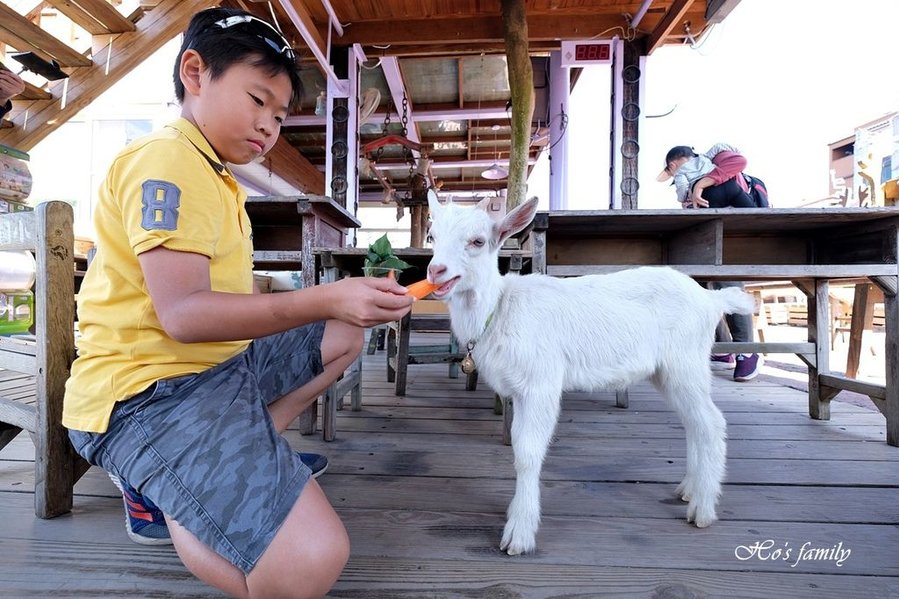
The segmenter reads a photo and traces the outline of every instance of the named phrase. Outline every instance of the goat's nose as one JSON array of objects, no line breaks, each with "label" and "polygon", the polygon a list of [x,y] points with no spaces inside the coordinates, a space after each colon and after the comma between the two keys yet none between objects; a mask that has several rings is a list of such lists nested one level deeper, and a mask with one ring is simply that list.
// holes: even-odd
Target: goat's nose
[{"label": "goat's nose", "polygon": [[445,265],[439,264],[429,264],[428,269],[429,278],[432,282],[436,282],[439,276],[446,272],[447,268]]}]

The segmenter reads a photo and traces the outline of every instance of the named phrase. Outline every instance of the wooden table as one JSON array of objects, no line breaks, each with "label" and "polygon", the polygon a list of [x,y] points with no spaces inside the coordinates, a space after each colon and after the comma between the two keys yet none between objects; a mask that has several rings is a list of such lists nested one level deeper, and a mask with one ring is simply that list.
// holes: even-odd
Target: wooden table
[{"label": "wooden table", "polygon": [[[361,276],[365,258],[367,254],[367,248],[338,248],[316,247],[312,250],[316,258],[316,268],[333,280],[347,276]],[[394,248],[394,254],[412,266],[401,274],[399,280],[403,284],[409,284],[424,279],[427,275],[427,267],[433,255],[431,248]],[[523,272],[530,272],[532,252],[525,249],[501,249],[499,256],[499,267],[502,272],[513,270]]]},{"label": "wooden table", "polygon": [[[899,302],[897,296],[899,241],[899,208],[823,208],[819,209],[744,209],[565,211],[538,213],[533,225],[534,270],[555,276],[569,276],[608,273],[641,265],[669,265],[699,280],[783,280],[790,281],[808,297],[808,341],[804,343],[717,343],[714,351],[735,352],[796,353],[809,367],[809,413],[812,418],[826,420],[830,418],[829,400],[843,389],[868,395],[886,418],[887,443],[899,447]],[[830,280],[866,278],[884,292],[886,345],[886,385],[876,385],[829,371],[829,316],[828,287]]]},{"label": "wooden table", "polygon": [[254,266],[257,270],[301,270],[304,287],[310,287],[315,284],[316,270],[314,266],[313,248],[317,246],[337,248],[345,246],[348,229],[361,227],[361,223],[342,206],[325,196],[306,195],[302,196],[259,196],[247,198],[246,209],[253,228]]}]

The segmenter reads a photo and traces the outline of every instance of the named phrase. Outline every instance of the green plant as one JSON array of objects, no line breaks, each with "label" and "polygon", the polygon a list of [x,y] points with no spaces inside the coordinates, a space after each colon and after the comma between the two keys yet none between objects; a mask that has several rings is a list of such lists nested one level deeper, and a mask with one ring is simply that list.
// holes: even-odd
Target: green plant
[{"label": "green plant", "polygon": [[390,276],[397,271],[401,271],[410,267],[411,265],[400,259],[394,254],[392,246],[386,234],[368,246],[368,253],[364,261],[364,266],[363,271],[366,276],[374,276],[379,277]]}]

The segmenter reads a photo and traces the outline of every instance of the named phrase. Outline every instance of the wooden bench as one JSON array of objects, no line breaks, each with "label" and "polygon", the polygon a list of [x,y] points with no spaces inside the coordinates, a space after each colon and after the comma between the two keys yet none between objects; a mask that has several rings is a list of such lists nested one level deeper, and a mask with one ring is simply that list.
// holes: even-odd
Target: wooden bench
[{"label": "wooden bench", "polygon": [[[805,295],[808,308],[808,342],[793,343],[715,343],[713,351],[723,353],[795,353],[808,365],[809,413],[813,419],[830,419],[830,399],[843,389],[868,395],[886,418],[886,443],[899,447],[899,329],[899,266],[899,210],[891,208],[732,209],[563,211],[538,213],[534,223],[534,270],[556,276],[571,276],[607,273],[643,265],[669,265],[699,280],[762,281],[789,281]],[[886,385],[875,385],[829,370],[829,282],[860,278],[883,290],[886,343]]]},{"label": "wooden bench", "polygon": [[75,451],[61,422],[65,385],[74,356],[74,260],[73,212],[70,205],[63,202],[53,201],[38,205],[34,211],[0,215],[0,250],[28,250],[34,253],[36,262],[35,305],[35,333],[33,341],[0,336],[0,368],[34,377],[34,392],[14,395],[0,389],[0,450],[22,431],[28,431],[35,445],[35,514],[41,518],[50,518],[69,512],[73,503],[73,486],[90,466]]}]

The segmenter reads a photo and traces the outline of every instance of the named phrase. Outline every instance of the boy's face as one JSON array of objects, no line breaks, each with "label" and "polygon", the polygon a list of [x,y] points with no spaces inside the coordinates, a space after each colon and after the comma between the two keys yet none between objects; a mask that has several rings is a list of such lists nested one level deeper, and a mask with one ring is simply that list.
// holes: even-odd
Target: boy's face
[{"label": "boy's face", "polygon": [[235,164],[246,164],[265,154],[277,141],[282,122],[286,118],[292,89],[289,77],[284,72],[272,77],[263,69],[242,62],[231,65],[217,80],[212,80],[207,70],[201,71],[196,89],[185,86],[185,98],[182,108],[182,115],[197,126],[218,155],[223,161]]}]

